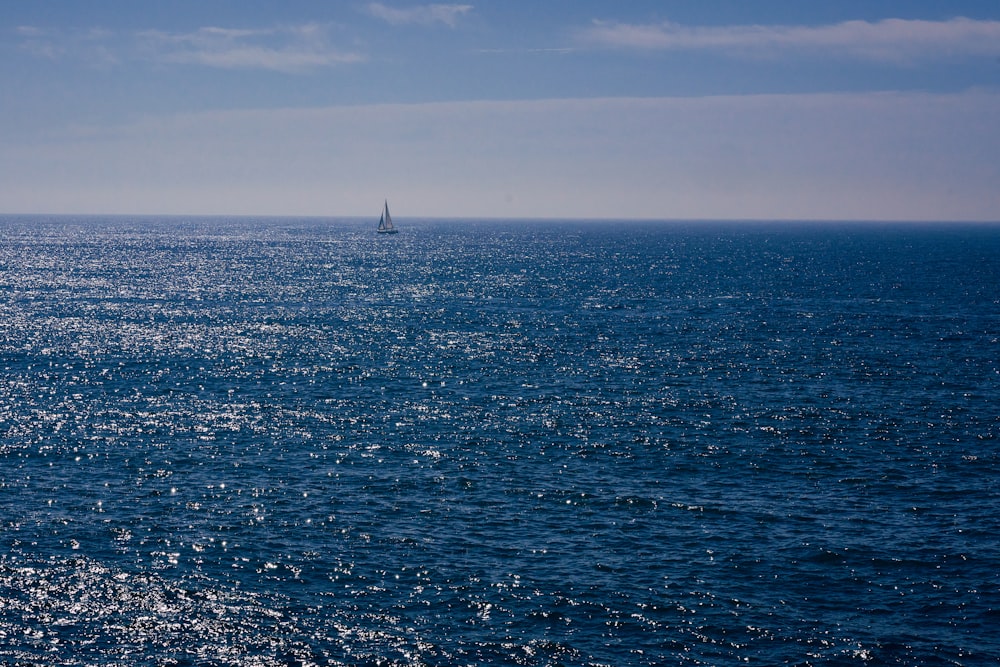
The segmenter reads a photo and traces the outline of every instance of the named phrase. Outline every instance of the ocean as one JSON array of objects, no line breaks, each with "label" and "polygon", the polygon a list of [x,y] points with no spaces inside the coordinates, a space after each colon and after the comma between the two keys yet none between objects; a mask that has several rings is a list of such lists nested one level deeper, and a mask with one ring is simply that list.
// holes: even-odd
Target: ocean
[{"label": "ocean", "polygon": [[398,236],[378,236],[368,220],[0,216],[0,665],[573,665],[996,665],[1000,654],[1000,225],[397,220]]}]

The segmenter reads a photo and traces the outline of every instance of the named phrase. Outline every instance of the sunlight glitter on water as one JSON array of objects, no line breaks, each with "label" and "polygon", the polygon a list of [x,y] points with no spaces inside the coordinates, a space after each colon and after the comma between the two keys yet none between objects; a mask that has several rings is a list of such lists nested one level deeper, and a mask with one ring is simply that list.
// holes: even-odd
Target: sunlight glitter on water
[{"label": "sunlight glitter on water", "polygon": [[[194,659],[221,664],[692,664],[869,661],[903,665],[998,652],[981,631],[995,606],[997,428],[988,398],[997,393],[997,237],[867,235],[856,230],[650,227],[471,226],[430,223],[397,243],[372,246],[369,230],[248,222],[89,222],[72,233],[29,225],[7,226],[0,251],[0,312],[9,323],[0,340],[0,495],[6,556],[0,559],[0,660],[78,664],[157,664]],[[900,267],[929,256],[952,258],[905,283]]]}]

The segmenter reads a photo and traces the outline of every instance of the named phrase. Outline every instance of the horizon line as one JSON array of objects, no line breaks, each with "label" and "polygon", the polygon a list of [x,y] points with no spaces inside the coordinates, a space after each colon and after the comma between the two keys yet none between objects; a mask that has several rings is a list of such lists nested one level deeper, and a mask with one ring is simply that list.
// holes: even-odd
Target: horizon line
[{"label": "horizon line", "polygon": [[[518,222],[649,223],[796,223],[819,224],[943,224],[1000,225],[1000,219],[957,218],[953,219],[922,218],[851,218],[749,217],[745,218],[727,217],[607,217],[502,216],[406,215],[393,215],[394,221],[493,222]],[[177,218],[231,219],[320,220],[355,222],[378,219],[370,214],[309,214],[183,213],[73,213],[32,212],[12,213],[0,212],[0,219],[21,217],[26,218]]]}]

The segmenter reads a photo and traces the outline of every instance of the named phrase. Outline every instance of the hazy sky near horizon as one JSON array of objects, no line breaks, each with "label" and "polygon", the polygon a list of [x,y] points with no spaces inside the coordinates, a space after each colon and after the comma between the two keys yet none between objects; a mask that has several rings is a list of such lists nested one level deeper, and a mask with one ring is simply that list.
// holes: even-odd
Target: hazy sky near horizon
[{"label": "hazy sky near horizon", "polygon": [[5,2],[0,28],[0,213],[87,213],[375,216],[387,196],[396,216],[745,219],[1000,220],[1000,4],[994,0],[844,0],[822,3],[793,0],[470,0],[466,2],[190,0],[145,4],[124,0]]}]

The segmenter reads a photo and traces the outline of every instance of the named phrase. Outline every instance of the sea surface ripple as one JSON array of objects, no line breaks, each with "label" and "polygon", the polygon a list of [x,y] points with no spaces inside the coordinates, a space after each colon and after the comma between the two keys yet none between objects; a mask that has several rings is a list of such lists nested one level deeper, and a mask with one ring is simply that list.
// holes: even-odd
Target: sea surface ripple
[{"label": "sea surface ripple", "polygon": [[377,238],[370,222],[290,219],[5,217],[0,218],[0,664],[121,665],[994,665],[1000,657],[1000,229],[989,226],[399,221],[396,237]]}]

